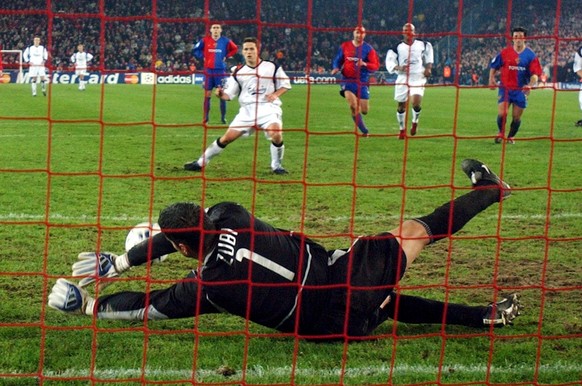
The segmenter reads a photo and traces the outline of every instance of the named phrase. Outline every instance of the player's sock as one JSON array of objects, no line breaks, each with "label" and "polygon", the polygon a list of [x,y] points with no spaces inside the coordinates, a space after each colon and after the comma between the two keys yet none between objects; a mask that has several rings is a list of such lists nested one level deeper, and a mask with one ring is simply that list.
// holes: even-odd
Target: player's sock
[{"label": "player's sock", "polygon": [[200,166],[204,166],[209,163],[211,159],[222,152],[226,146],[226,145],[221,143],[219,138],[211,144],[205,151],[203,155],[199,158],[197,162]]},{"label": "player's sock", "polygon": [[405,112],[400,112],[398,110],[396,115],[399,126],[400,131],[403,131],[405,128]]},{"label": "player's sock", "polygon": [[364,122],[361,114],[357,114],[356,116],[352,116],[352,118],[361,132],[364,134],[368,134],[369,131],[366,126]]},{"label": "player's sock", "polygon": [[32,92],[33,95],[36,95],[37,91],[37,86],[35,81],[34,80],[31,84]]},{"label": "player's sock", "polygon": [[274,170],[278,169],[282,167],[282,162],[284,154],[285,147],[283,141],[279,144],[275,144],[274,142],[271,142],[270,150],[271,154],[271,169]]},{"label": "player's sock", "polygon": [[499,133],[502,134],[504,133],[504,127],[505,120],[503,116],[499,115],[497,117],[497,124]]},{"label": "player's sock", "polygon": [[220,102],[220,106],[221,118],[222,122],[224,122],[226,118],[226,101],[221,99]]},{"label": "player's sock", "polygon": [[492,185],[490,189],[477,189],[463,195],[450,202],[443,205],[434,210],[434,213],[413,220],[422,224],[430,238],[430,243],[433,243],[457,232],[468,222],[479,213],[495,203],[500,201],[501,195],[500,188]]},{"label": "player's sock", "polygon": [[[460,304],[448,303],[402,294],[398,295],[392,294],[392,298],[385,310],[380,311],[384,314],[384,318],[390,318],[404,323],[429,324],[441,324],[444,320],[447,325],[460,325],[474,327],[483,327],[483,315],[488,307],[484,306],[469,306]],[[446,311],[446,316],[443,320],[443,318]]]},{"label": "player's sock", "polygon": [[210,109],[211,101],[211,97],[205,97],[204,104],[204,121],[207,122],[208,120]]},{"label": "player's sock", "polygon": [[419,106],[417,107],[413,107],[412,116],[412,122],[414,123],[418,123],[421,110],[421,107]]},{"label": "player's sock", "polygon": [[510,131],[508,137],[509,138],[514,138],[517,133],[519,129],[521,122],[521,120],[515,120],[511,122],[510,127]]}]

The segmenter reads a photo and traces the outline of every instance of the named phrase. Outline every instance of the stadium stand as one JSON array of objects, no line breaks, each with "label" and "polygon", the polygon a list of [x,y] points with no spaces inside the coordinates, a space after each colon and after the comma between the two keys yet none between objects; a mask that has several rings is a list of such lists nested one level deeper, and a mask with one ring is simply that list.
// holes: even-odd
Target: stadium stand
[{"label": "stadium stand", "polygon": [[[399,40],[402,23],[410,18],[423,38],[431,41],[435,49],[434,81],[441,82],[444,65],[452,68],[455,81],[463,85],[486,83],[489,61],[502,46],[508,31],[507,3],[502,0],[465,2],[460,16],[457,1],[416,1],[412,11],[407,7],[391,8],[388,13],[382,0],[368,0],[362,14],[358,15],[358,0],[349,0],[341,7],[334,6],[334,0],[320,0],[313,4],[309,21],[307,1],[289,2],[278,0],[262,2],[260,10],[253,2],[236,2],[227,7],[221,7],[219,2],[209,2],[209,19],[204,19],[204,1],[198,0],[194,6],[185,0],[156,2],[155,26],[151,0],[140,0],[129,3],[106,0],[103,11],[107,19],[100,18],[99,2],[79,2],[64,0],[52,2],[52,34],[48,33],[48,14],[43,4],[33,0],[15,0],[1,6],[0,12],[6,12],[0,20],[0,44],[7,49],[24,49],[34,34],[39,34],[51,52],[52,58],[50,65],[54,71],[70,68],[68,59],[79,42],[83,42],[87,50],[95,55],[93,66],[102,70],[121,71],[155,70],[159,72],[188,72],[193,63],[199,70],[203,67],[191,57],[192,46],[207,30],[206,23],[217,20],[226,22],[225,33],[237,43],[247,36],[259,35],[262,41],[262,58],[281,62],[289,71],[325,72],[330,66],[339,42],[348,37],[353,26],[360,22],[368,29],[368,40],[383,58],[388,48]],[[574,81],[575,77],[570,70],[574,51],[582,33],[576,26],[582,15],[582,10],[574,0],[563,0],[559,19],[551,4],[542,0],[529,1],[517,0],[512,2],[511,24],[530,26],[530,46],[539,56],[549,81]],[[8,55],[3,59],[5,68],[15,67],[15,56]],[[25,15],[8,12],[26,9]],[[256,19],[266,23],[257,27]],[[461,51],[458,56],[457,48],[460,43]],[[311,48],[305,43],[311,39]]]}]

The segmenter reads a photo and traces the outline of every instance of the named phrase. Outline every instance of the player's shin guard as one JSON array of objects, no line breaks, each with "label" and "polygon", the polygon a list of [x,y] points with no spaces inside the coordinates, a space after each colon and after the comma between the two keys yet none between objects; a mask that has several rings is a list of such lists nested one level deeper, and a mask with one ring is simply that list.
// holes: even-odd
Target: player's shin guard
[{"label": "player's shin guard", "polygon": [[223,151],[226,146],[225,144],[220,143],[220,138],[219,138],[211,144],[205,151],[203,155],[199,158],[197,162],[200,166],[204,166],[209,163],[211,159],[219,154]]},{"label": "player's shin guard", "polygon": [[209,117],[210,108],[211,102],[211,97],[205,97],[204,102],[204,122],[207,122]]},{"label": "player's shin guard", "polygon": [[284,154],[285,147],[283,141],[279,144],[274,144],[276,143],[271,142],[270,150],[271,154],[271,169],[274,170],[278,169],[282,167],[282,162]]},{"label": "player's shin guard", "polygon": [[405,126],[405,112],[403,112],[397,111],[396,115],[400,130],[404,130]]},{"label": "player's shin guard", "polygon": [[220,101],[220,105],[221,119],[224,121],[226,117],[226,101],[225,101],[221,99]]},{"label": "player's shin guard", "polygon": [[497,118],[497,124],[499,133],[502,134],[504,133],[505,117],[500,115],[498,115]]},{"label": "player's shin guard", "polygon": [[513,120],[510,125],[510,131],[508,137],[509,138],[514,138],[517,133],[519,129],[521,122],[521,120]]},{"label": "player's shin guard", "polygon": [[418,107],[414,106],[413,108],[412,117],[412,122],[418,122],[421,110],[421,108],[419,105]]},{"label": "player's shin guard", "polygon": [[368,134],[369,131],[368,130],[364,122],[361,114],[359,112],[356,116],[352,116],[352,118],[356,124],[359,130],[364,134]]},{"label": "player's shin guard", "polygon": [[449,236],[457,232],[468,222],[479,213],[500,200],[500,188],[492,186],[491,189],[481,189],[475,190],[461,196],[454,200],[439,207],[431,214],[413,220],[421,224],[425,229],[430,238],[430,244]]}]

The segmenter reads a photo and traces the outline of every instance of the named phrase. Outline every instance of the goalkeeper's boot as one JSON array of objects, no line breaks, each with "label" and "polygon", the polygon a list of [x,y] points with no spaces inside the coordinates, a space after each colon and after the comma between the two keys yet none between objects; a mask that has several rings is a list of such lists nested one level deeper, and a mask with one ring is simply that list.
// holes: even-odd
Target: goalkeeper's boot
[{"label": "goalkeeper's boot", "polygon": [[203,167],[196,161],[192,161],[192,162],[184,164],[184,169],[190,171],[202,171]]},{"label": "goalkeeper's boot", "polygon": [[417,128],[418,124],[417,122],[413,122],[411,127],[411,131],[410,132],[411,136],[415,136],[417,132]]},{"label": "goalkeeper's boot", "polygon": [[400,130],[398,138],[401,140],[404,140],[406,137],[406,131],[407,130],[404,129]]},{"label": "goalkeeper's boot", "polygon": [[64,279],[60,278],[53,287],[48,297],[48,304],[50,307],[64,312],[78,314],[84,314],[86,309],[87,303],[90,298],[85,290],[78,286]]},{"label": "goalkeeper's boot", "polygon": [[496,327],[500,327],[513,324],[514,319],[521,314],[522,306],[519,301],[517,294],[512,294],[495,303],[490,303],[483,317],[483,324],[487,326],[492,325]]},{"label": "goalkeeper's boot", "polygon": [[502,193],[501,199],[508,198],[511,194],[511,187],[501,179],[483,163],[474,159],[464,159],[461,165],[463,171],[470,179],[473,187],[497,185],[501,189]]}]

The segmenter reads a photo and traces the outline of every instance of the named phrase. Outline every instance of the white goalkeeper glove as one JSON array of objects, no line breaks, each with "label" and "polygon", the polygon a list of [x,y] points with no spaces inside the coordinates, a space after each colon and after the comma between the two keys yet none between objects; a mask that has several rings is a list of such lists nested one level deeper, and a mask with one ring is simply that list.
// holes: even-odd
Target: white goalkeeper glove
[{"label": "white goalkeeper glove", "polygon": [[48,297],[48,303],[49,307],[68,313],[81,314],[85,314],[88,303],[94,304],[94,299],[88,295],[86,291],[80,287],[64,279],[60,278],[53,287]]},{"label": "white goalkeeper glove", "polygon": [[[72,276],[82,278],[78,285],[83,288],[97,280],[97,278],[113,278],[118,276],[130,268],[128,257],[124,254],[120,256],[107,252],[96,253],[94,252],[83,252],[78,255],[78,261],[72,265]],[[111,284],[108,280],[100,284],[99,289],[102,289]]]}]

